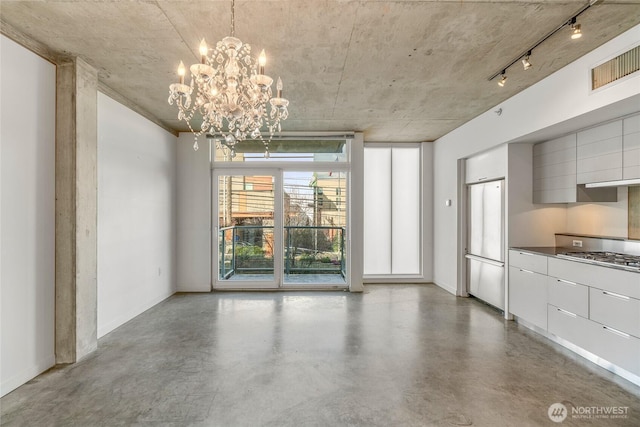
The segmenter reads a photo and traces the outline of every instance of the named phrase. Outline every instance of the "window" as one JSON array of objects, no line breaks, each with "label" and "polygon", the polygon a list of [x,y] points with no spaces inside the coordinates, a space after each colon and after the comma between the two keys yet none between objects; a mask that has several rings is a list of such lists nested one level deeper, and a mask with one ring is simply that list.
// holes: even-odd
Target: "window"
[{"label": "window", "polygon": [[218,197],[214,213],[217,223],[218,244],[214,246],[214,288],[226,289],[322,288],[341,288],[349,286],[348,194],[350,164],[347,159],[350,140],[331,136],[322,140],[272,141],[269,158],[255,152],[256,143],[236,146],[232,157],[228,147],[217,147],[218,154],[213,161],[213,184]]},{"label": "window", "polygon": [[421,275],[422,255],[422,193],[421,150],[420,145],[414,144],[396,147],[384,146],[378,147],[373,144],[364,147],[364,276],[413,275]]}]

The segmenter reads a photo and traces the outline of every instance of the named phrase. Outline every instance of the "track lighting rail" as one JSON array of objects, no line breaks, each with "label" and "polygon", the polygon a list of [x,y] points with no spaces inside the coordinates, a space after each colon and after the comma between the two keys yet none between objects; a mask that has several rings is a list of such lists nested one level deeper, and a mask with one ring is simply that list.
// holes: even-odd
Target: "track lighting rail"
[{"label": "track lighting rail", "polygon": [[592,6],[603,1],[601,0],[591,0],[584,5],[568,19],[540,39],[530,47],[526,49],[518,56],[506,65],[502,67],[495,73],[491,75],[487,80],[491,81],[500,75],[504,75],[506,70],[522,59],[531,54],[532,51],[556,33],[565,27],[575,24],[577,16],[579,16]]}]

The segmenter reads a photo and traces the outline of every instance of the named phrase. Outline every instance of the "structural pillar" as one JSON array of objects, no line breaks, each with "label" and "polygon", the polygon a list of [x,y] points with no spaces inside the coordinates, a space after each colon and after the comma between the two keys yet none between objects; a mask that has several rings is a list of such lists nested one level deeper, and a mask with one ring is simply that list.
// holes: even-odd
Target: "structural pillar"
[{"label": "structural pillar", "polygon": [[74,363],[97,349],[97,82],[97,71],[81,59],[76,58],[57,65],[56,170],[56,260],[56,298],[55,325],[56,363]]}]

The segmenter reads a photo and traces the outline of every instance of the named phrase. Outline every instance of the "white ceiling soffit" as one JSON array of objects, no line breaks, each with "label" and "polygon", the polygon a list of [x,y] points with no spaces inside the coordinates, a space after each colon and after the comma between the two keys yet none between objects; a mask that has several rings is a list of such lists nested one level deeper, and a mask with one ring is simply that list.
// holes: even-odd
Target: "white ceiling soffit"
[{"label": "white ceiling soffit", "polygon": [[[587,1],[528,0],[355,1],[343,0],[238,0],[236,4],[236,36],[252,46],[256,55],[263,47],[268,54],[267,74],[284,80],[286,97],[290,100],[290,118],[282,124],[285,131],[362,131],[366,140],[389,141],[416,141],[435,140],[639,23],[640,19],[640,0],[603,1],[579,16],[584,37],[571,42],[568,31],[560,31],[536,49],[530,59],[534,66],[525,72],[518,62],[508,70],[509,80],[503,89],[487,77],[580,9]],[[189,64],[197,61],[199,40],[204,37],[212,44],[230,33],[230,1],[2,1],[0,20],[11,27],[60,54],[79,55],[99,70],[100,85],[105,85],[174,131],[188,131],[177,119],[177,110],[167,102],[169,84],[176,80],[176,69],[180,59]]]}]

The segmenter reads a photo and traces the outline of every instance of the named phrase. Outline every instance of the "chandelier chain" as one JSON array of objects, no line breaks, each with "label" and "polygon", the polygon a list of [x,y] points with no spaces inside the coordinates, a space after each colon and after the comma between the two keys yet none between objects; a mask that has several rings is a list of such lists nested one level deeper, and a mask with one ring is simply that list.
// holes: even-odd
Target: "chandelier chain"
[{"label": "chandelier chain", "polygon": [[235,0],[232,0],[231,7],[231,29],[230,34],[233,38],[235,35]]}]

